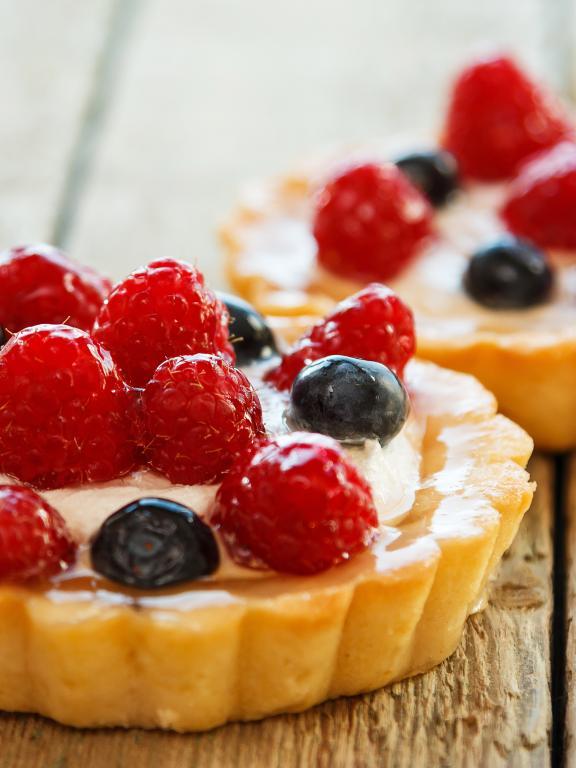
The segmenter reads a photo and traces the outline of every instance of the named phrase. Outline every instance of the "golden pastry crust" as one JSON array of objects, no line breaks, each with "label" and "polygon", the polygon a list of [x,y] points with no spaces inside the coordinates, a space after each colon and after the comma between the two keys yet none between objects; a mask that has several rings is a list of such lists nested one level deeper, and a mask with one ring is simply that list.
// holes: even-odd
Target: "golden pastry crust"
[{"label": "golden pastry crust", "polygon": [[[524,332],[500,332],[480,330],[466,335],[438,337],[437,333],[427,333],[426,321],[418,326],[418,356],[448,368],[475,375],[496,397],[501,411],[529,432],[538,448],[551,451],[564,451],[576,447],[576,330],[566,327],[556,334],[548,330]],[[313,172],[280,178],[261,188],[262,195],[253,195],[240,205],[221,230],[227,279],[235,291],[268,317],[271,327],[290,344],[334,307],[335,303],[360,289],[361,285],[317,272],[308,282],[297,289],[283,288],[282,283],[266,276],[246,253],[247,232],[284,208],[288,209],[311,195],[315,184]]]},{"label": "golden pastry crust", "polygon": [[532,497],[533,487],[524,468],[533,446],[525,432],[497,413],[494,398],[472,378],[414,360],[406,370],[415,410],[424,427],[420,487],[409,515],[395,528],[384,528],[378,544],[345,565],[313,577],[281,577],[191,584],[186,591],[135,598],[133,593],[67,591],[61,584],[46,591],[4,584],[0,591],[0,709],[40,713],[74,726],[130,726],[171,728],[180,731],[206,730],[232,720],[256,719],[275,713],[301,711],[328,698],[360,693],[429,669],[455,651],[466,617],[480,606],[487,582],[512,540]]}]

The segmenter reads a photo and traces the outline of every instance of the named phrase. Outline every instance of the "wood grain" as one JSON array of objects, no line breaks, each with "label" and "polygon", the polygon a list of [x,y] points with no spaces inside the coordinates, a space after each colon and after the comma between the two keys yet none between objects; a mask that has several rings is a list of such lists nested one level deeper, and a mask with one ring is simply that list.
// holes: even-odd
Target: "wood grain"
[{"label": "wood grain", "polygon": [[122,768],[136,765],[140,768],[293,768],[312,766],[322,768],[412,768],[416,766],[531,766],[543,768],[550,764],[549,739],[551,724],[549,628],[552,605],[552,546],[551,542],[553,470],[551,460],[536,457],[530,468],[539,485],[535,501],[525,518],[517,538],[493,584],[487,609],[469,620],[462,643],[454,656],[433,672],[370,695],[330,702],[301,715],[275,717],[260,723],[230,725],[207,734],[185,736],[146,731],[74,731],[35,717],[0,716],[0,768]]},{"label": "wood grain", "polygon": [[565,765],[569,768],[576,765],[576,692],[574,688],[574,682],[576,678],[576,455],[572,455],[568,465],[568,471],[566,495],[565,544],[566,567],[565,571],[566,589],[566,637],[564,678],[565,706],[564,753],[565,757]]}]

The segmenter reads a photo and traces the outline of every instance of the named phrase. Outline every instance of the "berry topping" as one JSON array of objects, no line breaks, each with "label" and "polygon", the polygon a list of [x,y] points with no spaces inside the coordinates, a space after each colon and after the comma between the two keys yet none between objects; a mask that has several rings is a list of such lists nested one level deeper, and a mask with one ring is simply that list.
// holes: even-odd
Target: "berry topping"
[{"label": "berry topping", "polygon": [[23,580],[49,577],[67,568],[75,560],[76,546],[61,515],[42,499],[37,493],[23,486],[11,485],[0,485],[0,579]]},{"label": "berry topping", "polygon": [[504,236],[474,253],[469,262],[464,277],[464,286],[467,293],[477,302],[493,309],[507,309],[524,308],[543,302],[549,295],[553,282],[553,274],[544,254],[529,242],[518,240],[511,236]]},{"label": "berry topping", "polygon": [[108,352],[95,343],[86,332],[63,325],[41,325],[28,328],[14,335],[0,352],[0,471],[42,488],[52,488],[79,483],[111,480],[131,470],[137,461],[135,443],[131,436],[134,419],[133,393],[120,377]]},{"label": "berry topping", "polygon": [[255,362],[268,359],[278,354],[275,340],[272,333],[263,316],[259,313],[247,302],[235,296],[219,292],[219,297],[224,303],[230,316],[230,324],[229,328],[230,338],[235,352],[237,365],[245,366]]},{"label": "berry topping", "polygon": [[509,228],[520,236],[528,238],[544,248],[569,249],[576,249],[576,144],[564,142],[526,162],[510,186],[507,198],[502,211],[502,215]]},{"label": "berry topping", "polygon": [[200,354],[193,356],[180,356],[164,362],[158,367],[143,393],[143,411],[147,439],[146,456],[150,465],[167,476],[173,483],[202,484],[219,481],[229,468],[254,440],[264,434],[261,406],[257,394],[244,374],[218,356]]},{"label": "berry topping", "polygon": [[91,557],[94,570],[111,580],[128,586],[144,589],[162,588],[207,576],[213,573],[219,566],[219,552],[215,538],[211,530],[193,510],[176,502],[159,498],[144,498],[124,506],[105,521],[93,540],[91,546]]},{"label": "berry topping", "polygon": [[361,443],[368,439],[376,439],[384,446],[400,431],[406,420],[408,412],[408,398],[404,386],[390,368],[377,362],[359,360],[351,357],[335,355],[313,362],[299,373],[292,386],[290,406],[287,415],[287,421],[292,429],[316,432],[328,435],[342,442]]},{"label": "berry topping", "polygon": [[234,362],[234,352],[228,338],[228,314],[223,304],[204,284],[203,275],[194,267],[175,259],[157,260],[135,271],[113,289],[101,311],[94,327],[94,337],[109,350],[130,385],[144,388],[160,362],[179,355],[202,353],[220,354],[229,361]]},{"label": "berry topping", "polygon": [[369,487],[337,443],[328,437],[303,433],[291,433],[259,445],[253,454],[233,469],[225,479],[217,494],[212,520],[219,528],[233,559],[243,565],[270,568],[280,572],[299,574],[314,574],[343,562],[366,548],[375,535],[378,521]]},{"label": "berry topping", "polygon": [[440,207],[450,199],[459,186],[458,167],[454,156],[444,150],[412,152],[396,159],[395,163],[408,178],[414,186],[418,188],[433,206]]},{"label": "berry topping", "polygon": [[289,389],[300,370],[313,361],[331,355],[339,354],[382,363],[391,368],[398,376],[402,376],[405,365],[415,352],[414,322],[412,312],[393,291],[378,283],[373,283],[339,304],[334,310],[305,334],[282,359],[280,364],[267,373],[266,380],[282,390]]},{"label": "berry topping", "polygon": [[555,144],[572,131],[567,118],[548,93],[529,79],[513,60],[506,56],[496,55],[476,60],[461,73],[454,86],[444,131],[444,145],[457,159],[462,176],[488,181],[502,179],[512,176],[520,162],[535,152]]},{"label": "berry topping", "polygon": [[15,332],[29,326],[44,323],[63,323],[86,330],[90,329],[111,287],[111,283],[89,268],[75,263],[59,250],[49,245],[17,246],[0,254],[0,323],[10,331]]},{"label": "berry topping", "polygon": [[321,266],[343,277],[358,281],[387,280],[398,274],[417,254],[424,242],[432,233],[432,211],[428,202],[420,192],[395,165],[370,163],[349,168],[329,181],[317,197],[313,229],[318,247],[318,259]]}]

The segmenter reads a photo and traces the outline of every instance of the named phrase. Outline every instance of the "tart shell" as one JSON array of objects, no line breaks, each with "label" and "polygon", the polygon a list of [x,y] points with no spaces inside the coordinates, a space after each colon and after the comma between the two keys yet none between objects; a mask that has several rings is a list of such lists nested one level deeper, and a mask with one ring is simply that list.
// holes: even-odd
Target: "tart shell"
[{"label": "tart shell", "polygon": [[4,585],[0,591],[0,709],[39,713],[74,727],[133,726],[190,731],[210,729],[231,720],[249,720],[283,712],[298,712],[332,697],[362,693],[429,669],[455,651],[467,616],[481,607],[487,585],[532,499],[533,487],[524,468],[533,446],[525,432],[497,413],[495,399],[473,378],[414,360],[408,367],[408,386],[414,385],[413,404],[425,423],[420,484],[413,507],[398,528],[385,528],[374,547],[343,565],[311,578],[273,576],[269,579],[191,584],[180,604],[180,594],[133,596],[65,591]]}]

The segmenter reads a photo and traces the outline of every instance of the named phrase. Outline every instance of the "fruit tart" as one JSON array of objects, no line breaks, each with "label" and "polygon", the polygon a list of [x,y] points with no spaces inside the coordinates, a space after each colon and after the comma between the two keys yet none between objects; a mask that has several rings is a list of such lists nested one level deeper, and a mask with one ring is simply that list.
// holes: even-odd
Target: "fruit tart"
[{"label": "fruit tart", "polygon": [[282,358],[262,316],[240,299],[212,293],[195,267],[166,258],[138,270],[112,289],[96,314],[91,331],[54,321],[29,326],[11,334],[0,355],[0,709],[39,713],[76,727],[133,726],[193,731],[282,712],[300,711],[335,696],[357,694],[427,670],[454,652],[467,616],[482,607],[487,585],[531,500],[533,488],[524,468],[533,446],[524,431],[496,412],[495,398],[474,378],[413,359],[414,326],[410,309],[390,290],[376,282],[346,301]]},{"label": "fruit tart", "polygon": [[229,279],[234,289],[270,318],[270,324],[292,341],[341,300],[373,280],[389,283],[411,306],[417,319],[419,356],[478,377],[496,396],[503,412],[525,427],[541,448],[559,451],[576,446],[576,148],[573,124],[561,107],[507,56],[493,55],[472,62],[456,79],[437,147],[410,141],[384,141],[327,153],[290,176],[252,186],[222,231]]}]

